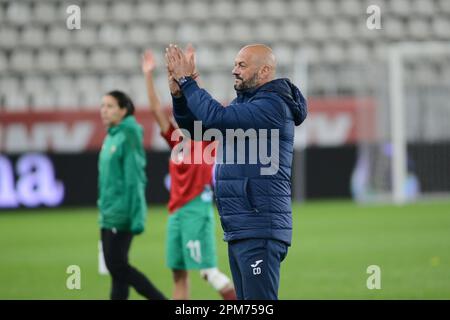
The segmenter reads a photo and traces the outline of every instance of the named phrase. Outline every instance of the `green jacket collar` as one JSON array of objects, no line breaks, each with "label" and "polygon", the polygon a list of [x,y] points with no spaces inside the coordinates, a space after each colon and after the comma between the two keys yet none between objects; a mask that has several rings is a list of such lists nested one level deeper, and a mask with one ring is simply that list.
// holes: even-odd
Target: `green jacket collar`
[{"label": "green jacket collar", "polygon": [[134,116],[132,115],[128,115],[130,116],[126,116],[118,125],[110,127],[108,130],[108,132],[110,135],[114,135],[118,132],[124,127],[129,126],[133,126],[136,124],[136,120]]}]

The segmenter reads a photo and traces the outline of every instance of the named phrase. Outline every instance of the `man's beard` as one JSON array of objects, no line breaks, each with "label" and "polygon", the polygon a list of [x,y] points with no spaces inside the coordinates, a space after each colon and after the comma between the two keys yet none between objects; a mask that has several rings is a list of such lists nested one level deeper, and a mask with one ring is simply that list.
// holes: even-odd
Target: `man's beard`
[{"label": "man's beard", "polygon": [[234,87],[235,90],[239,91],[256,88],[259,81],[258,73],[255,73],[251,78],[245,81],[240,78],[236,78],[241,80],[241,83],[239,84],[235,84]]}]

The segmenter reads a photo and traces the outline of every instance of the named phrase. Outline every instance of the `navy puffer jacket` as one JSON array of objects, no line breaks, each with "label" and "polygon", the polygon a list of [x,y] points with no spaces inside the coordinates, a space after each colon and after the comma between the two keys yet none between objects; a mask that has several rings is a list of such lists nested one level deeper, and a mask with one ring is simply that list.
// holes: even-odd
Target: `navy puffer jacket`
[{"label": "navy puffer jacket", "polygon": [[[227,129],[241,129],[245,131],[255,129],[256,139],[245,139],[245,154],[237,150],[238,141],[231,143],[233,139],[224,139],[221,145],[222,157],[217,159],[215,175],[216,181],[215,191],[217,204],[226,241],[251,238],[261,238],[278,239],[290,245],[292,237],[291,177],[294,135],[294,128],[303,122],[307,114],[306,102],[299,89],[287,79],[276,79],[252,90],[239,91],[236,99],[225,108],[203,89],[199,88],[196,82],[192,78],[182,85],[183,98],[173,99],[175,119],[180,127],[189,130],[193,138],[193,120],[202,120],[203,129],[213,128],[218,129],[225,135]],[[251,162],[250,156],[256,152],[250,146],[251,140],[257,140],[258,151],[262,146],[261,142],[265,141],[267,160],[263,161],[259,156],[256,161]],[[262,139],[259,129],[267,129],[267,140]],[[271,172],[263,174],[261,170],[272,166]],[[279,152],[277,156],[275,147],[277,140]],[[234,150],[234,158],[226,156]],[[278,138],[271,135],[275,133],[278,128]]]}]

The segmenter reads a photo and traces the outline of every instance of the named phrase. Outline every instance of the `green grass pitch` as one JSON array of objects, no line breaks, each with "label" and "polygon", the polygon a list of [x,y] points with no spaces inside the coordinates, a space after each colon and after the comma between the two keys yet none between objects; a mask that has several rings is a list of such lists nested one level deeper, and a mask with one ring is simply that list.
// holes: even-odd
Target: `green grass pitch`
[{"label": "green grass pitch", "polygon": [[[349,202],[332,201],[328,202],[312,202],[294,205],[294,228],[293,243],[286,259],[282,264],[279,299],[450,299],[450,202],[430,202],[404,206],[362,206]],[[96,209],[63,209],[24,211],[0,211],[0,299],[108,299],[111,278],[97,274],[97,243],[99,236]],[[146,232],[134,239],[130,256],[131,263],[146,274],[169,297],[172,291],[171,271],[165,267],[165,235],[167,216],[165,207],[160,206],[150,206]],[[219,299],[219,295],[206,283],[200,279],[198,272],[191,272],[191,299]],[[81,290],[70,290],[66,288],[67,270],[68,265],[78,265],[81,269]],[[216,218],[219,267],[230,275],[225,244],[222,240],[222,230]],[[366,283],[369,275],[366,270],[371,264],[381,267],[381,289],[368,290]],[[141,298],[131,289],[131,299]]]}]

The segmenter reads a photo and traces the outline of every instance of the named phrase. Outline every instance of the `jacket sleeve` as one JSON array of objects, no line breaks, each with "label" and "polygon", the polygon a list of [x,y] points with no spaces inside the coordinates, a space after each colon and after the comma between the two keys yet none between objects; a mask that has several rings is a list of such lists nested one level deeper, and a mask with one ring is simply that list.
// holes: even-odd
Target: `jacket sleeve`
[{"label": "jacket sleeve", "polygon": [[207,128],[215,128],[220,130],[229,129],[236,129],[240,128],[244,130],[251,128],[258,129],[270,129],[281,128],[284,124],[286,117],[286,107],[284,101],[274,93],[266,92],[257,95],[249,102],[234,104],[224,108],[219,102],[212,98],[207,91],[198,87],[197,83],[193,80],[189,80],[183,84],[182,89],[184,95],[189,109],[196,118],[202,121],[202,125]]},{"label": "jacket sleeve", "polygon": [[172,96],[173,106],[173,114],[178,126],[182,129],[188,130],[193,137],[194,125],[194,121],[198,120],[187,106],[187,101],[184,95],[178,98]]},{"label": "jacket sleeve", "polygon": [[[183,96],[179,98],[173,97],[173,114],[176,121],[179,127],[188,131],[189,133],[189,137],[194,140],[201,140],[201,139],[206,128],[203,122],[201,122],[201,132],[195,133],[195,121],[200,122],[199,120],[188,107],[186,98]],[[200,126],[200,123],[197,125]]]},{"label": "jacket sleeve", "polygon": [[134,234],[139,234],[144,231],[147,211],[145,197],[145,184],[146,180],[145,173],[145,156],[142,149],[142,144],[138,136],[138,133],[126,130],[125,133],[125,138],[123,146],[123,170],[125,185],[126,202],[128,207],[131,221],[131,232]]}]

